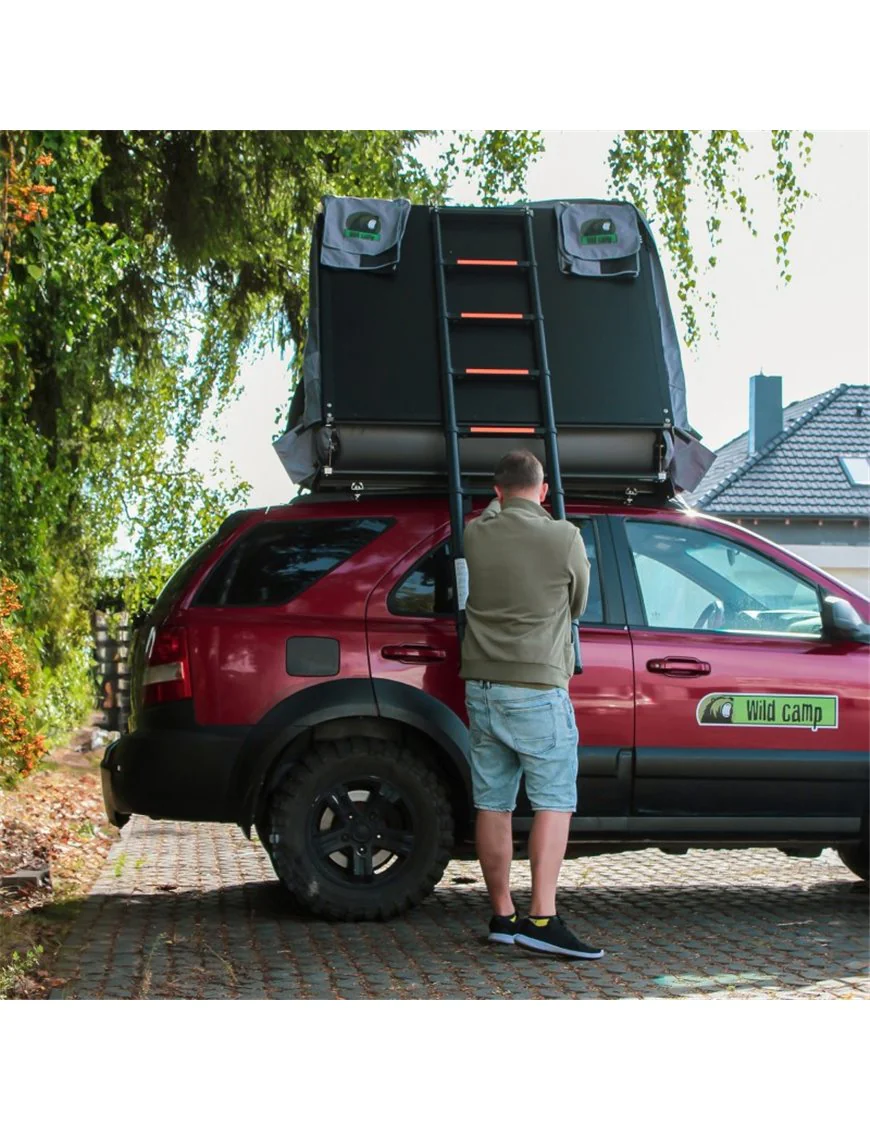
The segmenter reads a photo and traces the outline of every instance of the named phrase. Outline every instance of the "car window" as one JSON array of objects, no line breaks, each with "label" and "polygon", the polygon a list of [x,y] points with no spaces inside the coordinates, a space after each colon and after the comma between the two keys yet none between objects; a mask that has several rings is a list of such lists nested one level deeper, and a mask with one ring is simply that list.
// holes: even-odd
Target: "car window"
[{"label": "car window", "polygon": [[195,600],[195,605],[232,606],[282,605],[291,601],[367,545],[392,524],[390,519],[365,518],[261,523],[243,536],[229,551],[205,580]]},{"label": "car window", "polygon": [[225,536],[223,530],[218,530],[209,537],[176,571],[165,584],[149,614],[150,623],[156,623],[162,620],[171,607],[187,587],[193,575],[206,559],[218,546]]},{"label": "car window", "polygon": [[648,626],[738,633],[821,635],[820,601],[816,588],[788,570],[742,545],[704,530],[673,524],[628,520],[625,525]]},{"label": "car window", "polygon": [[453,616],[453,581],[452,558],[448,542],[444,542],[422,557],[393,589],[388,599],[388,608],[393,614],[405,616]]},{"label": "car window", "polygon": [[[452,559],[447,542],[443,542],[421,558],[394,588],[388,599],[388,608],[393,614],[408,616],[453,616],[453,580]],[[580,528],[590,563],[590,582],[587,608],[580,623],[601,623],[604,617],[598,568],[597,546],[592,522],[588,519],[573,519]]]},{"label": "car window", "polygon": [[603,623],[604,619],[596,533],[593,521],[588,518],[573,518],[569,516],[569,520],[579,527],[590,564],[589,589],[586,608],[580,622],[582,624]]},{"label": "car window", "polygon": [[157,623],[162,620],[170,608],[188,587],[191,578],[203,563],[248,515],[249,511],[239,510],[225,518],[218,529],[179,567],[166,583],[147,617],[134,618],[134,623],[138,619],[140,625],[146,619],[151,623]]}]

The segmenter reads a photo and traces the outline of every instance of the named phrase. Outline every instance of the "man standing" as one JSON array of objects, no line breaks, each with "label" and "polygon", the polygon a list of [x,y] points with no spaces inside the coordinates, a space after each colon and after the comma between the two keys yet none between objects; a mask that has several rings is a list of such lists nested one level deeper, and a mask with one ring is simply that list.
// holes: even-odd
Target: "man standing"
[{"label": "man standing", "polygon": [[[541,505],[548,494],[541,463],[530,451],[516,450],[506,454],[495,469],[495,501],[465,529],[465,549],[469,578],[461,674],[466,683],[466,701],[470,724],[470,758],[476,818],[476,847],[493,909],[488,939],[573,958],[599,959],[604,951],[580,942],[556,913],[556,888],[568,838],[570,819],[577,805],[578,732],[567,687],[574,667],[570,622],[585,610],[590,566],[579,531],[571,522],[554,520]],[[534,815],[529,845],[533,886],[529,916],[519,921],[510,890],[510,867],[513,855],[512,816],[522,775]]]}]

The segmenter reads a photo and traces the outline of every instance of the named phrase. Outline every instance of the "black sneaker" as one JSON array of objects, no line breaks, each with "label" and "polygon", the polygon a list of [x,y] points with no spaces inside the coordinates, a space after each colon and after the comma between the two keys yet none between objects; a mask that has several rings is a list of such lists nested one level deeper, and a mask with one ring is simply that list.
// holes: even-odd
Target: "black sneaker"
[{"label": "black sneaker", "polygon": [[546,918],[524,918],[518,925],[514,940],[516,944],[529,949],[550,954],[583,959],[596,959],[603,956],[604,950],[583,943],[569,930],[559,916],[553,916]]},{"label": "black sneaker", "polygon": [[510,945],[514,944],[519,921],[516,911],[512,916],[494,916],[490,919],[488,939],[491,942]]}]

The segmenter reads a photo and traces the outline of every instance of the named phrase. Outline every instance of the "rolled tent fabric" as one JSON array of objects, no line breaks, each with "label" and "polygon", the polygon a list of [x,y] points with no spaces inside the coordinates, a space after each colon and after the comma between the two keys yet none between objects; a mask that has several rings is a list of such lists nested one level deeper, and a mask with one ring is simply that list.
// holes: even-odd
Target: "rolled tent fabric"
[{"label": "rolled tent fabric", "polygon": [[674,453],[668,465],[668,472],[676,490],[681,491],[691,491],[696,488],[716,459],[716,455],[692,435],[676,427],[674,431]]},{"label": "rolled tent fabric", "polygon": [[560,268],[566,273],[587,277],[611,278],[618,276],[638,277],[640,269],[640,254],[641,241],[636,211],[630,204],[614,202],[585,201],[572,203],[558,202],[555,206],[559,247]]},{"label": "rolled tent fabric", "polygon": [[320,262],[323,266],[354,270],[376,270],[393,269],[399,263],[402,241],[411,207],[410,202],[404,199],[384,200],[368,198],[325,196],[324,201],[324,222]]},{"label": "rolled tent fabric", "polygon": [[316,457],[315,434],[314,428],[306,428],[300,424],[286,432],[273,443],[273,447],[289,478],[295,485],[303,485],[318,471],[318,462]]}]

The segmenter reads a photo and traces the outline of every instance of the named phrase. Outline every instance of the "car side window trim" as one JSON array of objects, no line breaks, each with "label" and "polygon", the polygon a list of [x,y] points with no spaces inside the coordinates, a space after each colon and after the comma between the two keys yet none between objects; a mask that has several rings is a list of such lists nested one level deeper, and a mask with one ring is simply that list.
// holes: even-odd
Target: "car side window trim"
[{"label": "car side window trim", "polygon": [[622,595],[625,618],[623,623],[629,627],[647,628],[637,577],[625,527],[625,517],[609,515],[607,523],[611,538],[611,542]]}]

